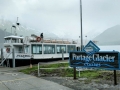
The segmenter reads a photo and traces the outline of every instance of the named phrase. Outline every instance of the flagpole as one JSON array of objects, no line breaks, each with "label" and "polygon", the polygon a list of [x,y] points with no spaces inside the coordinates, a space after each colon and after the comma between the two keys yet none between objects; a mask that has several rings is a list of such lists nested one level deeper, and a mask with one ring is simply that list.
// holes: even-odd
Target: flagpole
[{"label": "flagpole", "polygon": [[[80,1],[80,15],[81,27],[81,33],[80,31],[81,37],[81,47],[80,45],[81,48],[81,52],[83,48],[83,42],[82,29],[82,4],[81,0]],[[73,68],[74,72],[74,78],[72,79],[77,79],[76,76],[76,67]]]},{"label": "flagpole", "polygon": [[80,16],[81,28],[81,33],[80,31],[81,37],[81,52],[83,49],[83,37],[82,32],[83,34],[82,29],[82,1],[80,0]]}]

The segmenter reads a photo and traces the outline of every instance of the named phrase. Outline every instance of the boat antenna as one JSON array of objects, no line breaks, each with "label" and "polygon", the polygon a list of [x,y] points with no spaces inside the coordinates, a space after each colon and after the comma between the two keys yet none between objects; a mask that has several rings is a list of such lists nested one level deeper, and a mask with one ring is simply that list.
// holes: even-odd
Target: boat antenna
[{"label": "boat antenna", "polygon": [[17,18],[16,25],[19,26],[20,24],[18,21],[18,16]]},{"label": "boat antenna", "polygon": [[17,27],[15,29],[15,35],[17,35],[16,30],[16,29],[20,24],[18,21],[18,16],[17,19],[16,23]]}]

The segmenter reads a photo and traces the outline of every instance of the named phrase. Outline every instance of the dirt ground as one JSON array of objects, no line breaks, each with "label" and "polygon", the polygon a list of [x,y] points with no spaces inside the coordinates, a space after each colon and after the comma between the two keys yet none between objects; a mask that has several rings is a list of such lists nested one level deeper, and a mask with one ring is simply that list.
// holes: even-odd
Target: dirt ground
[{"label": "dirt ground", "polygon": [[[40,78],[51,81],[58,83],[58,84],[66,86],[71,88],[75,90],[120,90],[120,73],[118,70],[117,73],[117,85],[114,85],[114,78],[113,74],[114,76],[113,72],[109,71],[111,72],[105,72],[97,77],[96,79],[92,79],[84,78],[77,77],[76,81],[75,79],[74,81],[73,77],[61,77],[59,73],[48,73],[50,74],[41,73],[41,76],[39,78]],[[37,76],[38,78],[37,72],[36,70],[35,72],[31,72],[31,75]]]}]

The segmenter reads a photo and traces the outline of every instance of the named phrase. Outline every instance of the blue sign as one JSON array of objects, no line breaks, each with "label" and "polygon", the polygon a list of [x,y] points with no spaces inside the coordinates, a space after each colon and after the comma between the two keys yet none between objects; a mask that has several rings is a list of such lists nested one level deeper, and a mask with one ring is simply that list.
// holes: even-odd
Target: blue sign
[{"label": "blue sign", "polygon": [[91,55],[86,54],[86,52],[82,52],[76,51],[78,52],[70,52],[69,54],[69,58],[70,66],[73,67],[80,67],[95,68],[106,69],[115,70],[119,70],[120,68],[120,53],[115,51],[107,52],[98,52]]},{"label": "blue sign", "polygon": [[97,46],[91,41],[89,41],[89,42],[83,49],[84,52],[88,55],[92,55],[100,50],[101,49]]}]

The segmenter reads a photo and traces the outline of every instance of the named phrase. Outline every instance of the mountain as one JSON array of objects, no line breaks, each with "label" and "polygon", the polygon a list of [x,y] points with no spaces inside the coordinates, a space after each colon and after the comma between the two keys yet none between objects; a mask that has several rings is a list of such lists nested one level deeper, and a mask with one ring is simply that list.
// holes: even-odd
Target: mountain
[{"label": "mountain", "polygon": [[1,19],[0,20],[0,48],[3,48],[4,39],[2,39],[6,36],[11,35],[16,33],[14,32],[16,32],[18,36],[31,36],[31,34],[34,34],[40,36],[41,33],[43,33],[45,39],[59,39],[63,40],[64,39],[69,40],[69,38],[72,42],[73,40],[77,42],[77,41],[71,38],[68,37],[71,37],[72,35],[68,33],[66,36],[66,34],[61,32],[56,34],[57,33],[52,32],[49,30],[44,30],[46,31],[41,30],[37,30],[33,28],[29,27],[27,27],[21,24],[18,26],[16,26],[16,30],[13,26],[12,28],[13,24],[15,27],[15,23],[12,22],[7,20]]},{"label": "mountain", "polygon": [[[87,36],[91,41],[93,39],[102,33],[102,31],[92,30],[90,31],[83,36]],[[91,32],[92,32],[92,33],[91,34]]]},{"label": "mountain", "polygon": [[98,44],[101,45],[120,45],[120,25],[116,25],[116,26],[109,28],[100,34],[101,35],[96,36],[93,40],[98,41]]},{"label": "mountain", "polygon": [[6,35],[11,35],[11,33],[4,31],[1,29],[0,30],[0,48],[3,48],[4,38]]},{"label": "mountain", "polygon": [[0,48],[3,48],[4,38],[6,36],[14,34],[15,31],[15,29],[18,36],[31,36],[31,34],[35,34],[39,36],[40,36],[41,32],[42,34],[43,32],[44,38],[50,39],[54,39],[52,38],[56,39],[60,39],[56,34],[52,33],[48,30],[45,31],[41,30],[37,30],[30,27],[26,27],[26,26],[20,24],[19,27],[18,25],[16,29],[13,27],[11,26],[16,25],[10,21],[6,20],[0,19]]},{"label": "mountain", "polygon": [[[44,33],[44,37],[47,38],[60,38],[58,36],[53,33],[51,33],[48,29],[47,31],[39,30],[34,29],[30,27],[26,27],[26,26],[20,24],[19,27],[18,25],[16,29],[17,35],[24,36],[30,36],[32,34],[41,35],[39,34]],[[11,22],[11,21],[0,19],[0,29],[4,31],[5,29],[7,33],[8,32],[14,34],[15,30],[15,28],[11,26],[16,24]]]}]

